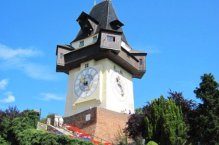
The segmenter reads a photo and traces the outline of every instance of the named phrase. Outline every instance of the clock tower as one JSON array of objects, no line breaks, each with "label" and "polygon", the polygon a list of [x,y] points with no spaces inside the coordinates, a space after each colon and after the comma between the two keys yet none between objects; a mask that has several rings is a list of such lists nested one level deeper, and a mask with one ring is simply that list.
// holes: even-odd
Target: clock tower
[{"label": "clock tower", "polygon": [[77,21],[80,26],[80,31],[72,42],[66,45],[57,45],[56,55],[57,59],[56,71],[65,73],[69,75],[68,84],[68,88],[65,111],[65,117],[73,116],[92,108],[100,108],[122,114],[129,114],[134,112],[133,78],[141,78],[144,74],[146,69],[145,65],[146,57],[146,53],[139,51],[133,49],[128,43],[122,28],[124,25],[117,17],[112,5],[112,1],[103,1],[94,6],[89,14],[84,12],[83,11],[77,19]]}]

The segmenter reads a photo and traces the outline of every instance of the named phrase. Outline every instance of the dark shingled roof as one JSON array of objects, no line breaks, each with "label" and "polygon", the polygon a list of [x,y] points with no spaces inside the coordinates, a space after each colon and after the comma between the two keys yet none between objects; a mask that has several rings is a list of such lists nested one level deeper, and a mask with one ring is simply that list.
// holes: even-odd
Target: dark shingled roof
[{"label": "dark shingled roof", "polygon": [[[123,41],[126,43],[127,43],[125,36],[121,27],[118,29],[117,30],[113,29],[110,23],[114,21],[115,22],[119,24],[120,26],[124,26],[123,25],[119,20],[117,17],[113,7],[111,1],[104,1],[94,6],[91,11],[89,15],[91,17],[97,21],[99,23],[97,28],[94,30],[93,30],[92,34],[97,34],[102,29],[109,30],[117,32],[121,32],[123,33],[122,40]],[[74,40],[72,41],[74,42],[85,38],[88,37],[88,34],[83,33],[83,32],[81,29],[78,34]]]}]

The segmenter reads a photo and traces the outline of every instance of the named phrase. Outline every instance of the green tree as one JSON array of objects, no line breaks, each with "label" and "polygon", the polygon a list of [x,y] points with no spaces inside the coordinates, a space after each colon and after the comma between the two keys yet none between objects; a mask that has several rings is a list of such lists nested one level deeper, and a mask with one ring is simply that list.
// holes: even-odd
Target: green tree
[{"label": "green tree", "polygon": [[198,107],[196,111],[196,115],[195,119],[196,125],[193,129],[195,133],[194,136],[195,142],[199,142],[202,144],[214,145],[218,145],[219,143],[219,85],[215,80],[214,76],[211,74],[204,74],[201,78],[201,82],[194,92],[196,95],[196,97],[202,100],[202,102]]},{"label": "green tree", "polygon": [[15,106],[13,107],[9,106],[9,108],[4,111],[5,116],[12,120],[13,119],[19,116],[20,114],[20,113],[17,107]]},{"label": "green tree", "polygon": [[1,136],[6,139],[7,139],[9,130],[10,130],[11,124],[11,120],[7,117],[4,116],[1,121],[0,124],[0,136]]},{"label": "green tree", "polygon": [[39,112],[38,112],[31,110],[26,110],[22,112],[19,112],[16,107],[10,107],[4,111],[0,110],[0,145],[52,145],[62,145],[60,144],[69,145],[93,145],[92,143],[88,141],[84,141],[76,139],[70,139],[69,137],[65,136],[57,135],[53,134],[43,131],[36,130],[36,125],[39,118]]},{"label": "green tree", "polygon": [[188,100],[183,97],[183,93],[182,92],[170,91],[169,94],[168,99],[173,100],[176,104],[177,106],[181,108],[184,118],[184,120],[186,124],[188,132],[187,133],[187,140],[188,142],[192,142],[194,136],[194,132],[193,127],[197,124],[194,121],[195,111],[196,113],[197,104],[192,100]]},{"label": "green tree", "polygon": [[6,141],[5,139],[0,136],[0,145],[9,145]]},{"label": "green tree", "polygon": [[147,142],[148,141],[152,140],[156,141],[159,145],[182,145],[186,143],[187,133],[186,125],[184,121],[183,116],[181,109],[177,106],[173,100],[166,99],[162,96],[158,99],[156,99],[149,104],[146,105],[143,109],[143,114],[135,114],[131,116],[128,122],[128,126],[125,131],[127,132],[129,136],[136,140],[141,137],[145,138]]},{"label": "green tree", "polygon": [[34,129],[36,126],[37,120],[39,116],[40,115],[36,112],[31,110],[26,110],[18,114],[17,117],[13,118],[11,118],[11,114],[9,117],[8,115],[4,117],[3,121],[2,121],[1,125],[3,128],[4,137],[13,145],[17,145],[18,140],[17,135],[23,131],[27,129]]},{"label": "green tree", "polygon": [[160,98],[153,101],[150,106],[152,112],[145,117],[146,131],[146,140],[153,140],[157,142],[161,145],[173,145],[178,144],[182,145],[186,143],[186,137],[187,132],[185,123],[183,117],[182,112],[179,107],[175,104],[175,102],[171,100],[166,100],[162,95]]},{"label": "green tree", "polygon": [[9,107],[9,108],[3,111],[4,110],[0,110],[0,135],[2,135],[2,137],[6,138],[7,134],[8,131],[11,125],[11,121],[15,118],[19,116],[19,109],[18,111],[17,107]]},{"label": "green tree", "polygon": [[47,132],[34,129],[27,129],[22,132],[20,132],[17,136],[19,144],[20,145],[94,145],[91,142],[78,140],[76,139],[70,139],[69,137],[65,136],[58,135],[52,134]]},{"label": "green tree", "polygon": [[135,114],[145,114],[143,112],[143,108],[136,108],[135,110]]},{"label": "green tree", "polygon": [[172,91],[170,90],[169,94],[168,99],[173,100],[176,104],[178,106],[182,109],[182,112],[185,119],[185,121],[189,123],[190,117],[191,117],[191,113],[197,108],[197,104],[192,100],[188,100],[183,97],[183,93],[181,92]]}]

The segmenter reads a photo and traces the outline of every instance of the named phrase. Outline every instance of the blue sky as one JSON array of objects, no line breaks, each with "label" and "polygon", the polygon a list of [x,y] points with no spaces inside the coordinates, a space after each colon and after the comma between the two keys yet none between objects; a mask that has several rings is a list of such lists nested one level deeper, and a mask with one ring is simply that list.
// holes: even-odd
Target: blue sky
[{"label": "blue sky", "polygon": [[[218,0],[148,0],[127,0],[125,1],[113,0],[113,4],[119,18],[125,25],[123,28],[129,43],[134,49],[146,51],[148,53],[147,60],[147,74],[140,80],[134,79],[135,103],[135,107],[141,107],[147,102],[162,95],[166,96],[168,91],[171,90],[183,92],[184,96],[189,99],[196,99],[193,91],[198,85],[200,81],[200,76],[206,73],[212,73],[218,82],[219,76],[219,26],[219,17]],[[93,5],[94,0],[64,0],[60,1],[56,0],[41,0],[35,1],[21,0],[17,1],[11,0],[2,0],[0,3],[0,109],[4,109],[10,106],[17,106],[20,110],[27,109],[42,109],[43,116],[49,113],[54,113],[63,114],[67,89],[67,75],[55,72],[55,52],[57,44],[69,44],[79,31],[79,26],[75,21],[82,11],[89,13]]]}]

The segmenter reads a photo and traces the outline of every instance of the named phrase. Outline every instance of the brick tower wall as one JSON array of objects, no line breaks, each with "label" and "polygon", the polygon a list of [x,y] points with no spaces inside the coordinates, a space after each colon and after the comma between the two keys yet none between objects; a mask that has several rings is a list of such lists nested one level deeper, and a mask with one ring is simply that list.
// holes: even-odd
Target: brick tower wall
[{"label": "brick tower wall", "polygon": [[90,109],[72,116],[64,118],[64,123],[69,124],[75,126],[92,135],[96,137],[97,137],[98,140],[100,140],[100,138],[106,141],[116,143],[118,136],[118,134],[121,134],[123,130],[126,126],[126,122],[128,121],[129,115],[127,114],[119,113],[101,108],[95,108],[97,107]]}]

